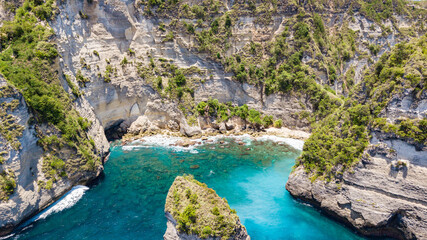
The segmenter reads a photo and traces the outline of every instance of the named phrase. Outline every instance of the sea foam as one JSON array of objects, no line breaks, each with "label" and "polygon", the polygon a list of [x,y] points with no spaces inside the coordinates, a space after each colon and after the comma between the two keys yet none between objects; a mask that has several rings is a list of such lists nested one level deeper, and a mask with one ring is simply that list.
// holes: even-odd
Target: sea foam
[{"label": "sea foam", "polygon": [[[129,144],[121,147],[124,151],[131,151],[140,148],[158,146],[162,147],[171,148],[176,152],[183,151],[193,153],[199,153],[196,149],[196,145],[185,147],[180,146],[176,145],[179,141],[183,141],[184,138],[164,135],[157,135],[149,136],[136,140]],[[245,145],[250,145],[253,140],[263,141],[267,141],[280,142],[285,143],[298,150],[302,151],[304,143],[304,141],[295,139],[289,138],[280,137],[272,135],[265,135],[258,137],[253,137],[248,134],[242,135],[220,135],[207,137],[207,139],[213,142],[217,142],[221,139],[228,138],[232,138],[241,141],[245,143]],[[199,139],[194,139],[190,141],[192,141],[201,144],[207,143]]]},{"label": "sea foam", "polygon": [[84,194],[89,188],[85,186],[79,185],[74,187],[63,196],[57,201],[52,204],[44,210],[20,226],[21,229],[26,227],[32,223],[41,219],[44,219],[50,215],[64,210],[69,208],[73,206],[82,198]]}]

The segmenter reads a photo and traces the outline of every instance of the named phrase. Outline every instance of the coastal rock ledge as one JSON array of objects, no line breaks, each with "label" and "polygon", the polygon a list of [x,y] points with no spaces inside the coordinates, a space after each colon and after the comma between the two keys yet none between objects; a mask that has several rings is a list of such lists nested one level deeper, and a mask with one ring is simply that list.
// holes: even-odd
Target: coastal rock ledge
[{"label": "coastal rock ledge", "polygon": [[245,240],[250,240],[245,227],[241,223],[235,211],[231,209],[225,198],[220,198],[213,189],[207,187],[207,185],[196,180],[191,175],[177,176],[170,188],[167,197],[165,207],[165,215],[168,219],[166,232],[164,235],[164,240],[195,240],[204,239],[213,240],[222,239]]},{"label": "coastal rock ledge", "polygon": [[404,142],[392,142],[397,151],[392,151],[384,144],[371,145],[366,152],[370,154],[369,158],[365,157],[356,165],[352,171],[348,171],[335,180],[328,182],[321,180],[311,181],[310,177],[302,166],[297,167],[290,175],[285,188],[296,198],[307,202],[322,210],[326,214],[353,228],[363,235],[372,236],[391,237],[397,239],[427,239],[427,169],[426,165],[427,151],[416,151]]}]

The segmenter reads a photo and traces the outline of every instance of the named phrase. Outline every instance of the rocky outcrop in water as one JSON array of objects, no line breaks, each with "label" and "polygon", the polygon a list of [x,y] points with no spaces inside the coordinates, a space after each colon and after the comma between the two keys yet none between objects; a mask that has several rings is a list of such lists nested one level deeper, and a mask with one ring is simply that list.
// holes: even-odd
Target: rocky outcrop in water
[{"label": "rocky outcrop in water", "polygon": [[208,188],[205,184],[199,182],[191,176],[178,176],[173,183],[167,195],[165,207],[165,215],[168,220],[166,233],[164,235],[164,240],[191,240],[208,239],[212,240],[221,239],[246,240],[250,239],[245,228],[240,222],[239,218],[233,210],[229,206],[226,200],[218,196],[213,189]]}]

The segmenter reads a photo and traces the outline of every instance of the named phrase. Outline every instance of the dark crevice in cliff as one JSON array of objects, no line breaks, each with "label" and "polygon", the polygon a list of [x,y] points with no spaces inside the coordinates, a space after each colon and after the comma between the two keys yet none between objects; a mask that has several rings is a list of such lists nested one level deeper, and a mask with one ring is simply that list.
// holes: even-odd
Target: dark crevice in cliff
[{"label": "dark crevice in cliff", "polygon": [[105,135],[108,141],[112,141],[120,139],[127,133],[128,125],[124,119],[121,119],[116,121],[108,127],[105,128]]}]

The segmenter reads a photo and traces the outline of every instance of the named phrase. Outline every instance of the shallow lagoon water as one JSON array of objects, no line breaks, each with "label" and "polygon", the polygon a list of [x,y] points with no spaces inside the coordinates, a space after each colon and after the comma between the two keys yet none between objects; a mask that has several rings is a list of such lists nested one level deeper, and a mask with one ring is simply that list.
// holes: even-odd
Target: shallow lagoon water
[{"label": "shallow lagoon water", "polygon": [[241,220],[253,240],[272,239],[364,239],[347,228],[327,218],[311,207],[294,200],[285,189],[285,183],[300,152],[286,144],[269,141],[247,141],[246,145],[240,145],[231,139],[225,139],[225,144],[213,143],[198,146],[188,151],[168,146],[112,146],[110,158],[105,165],[105,176],[98,184],[87,191],[75,205],[41,219],[31,224],[11,239],[135,239],[162,239],[166,228],[166,219],[163,212],[166,195],[175,177],[185,173],[192,174],[200,181],[204,182],[221,196],[227,199],[231,207],[235,209]]}]

